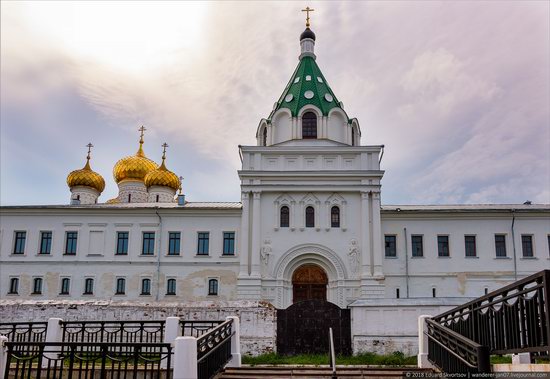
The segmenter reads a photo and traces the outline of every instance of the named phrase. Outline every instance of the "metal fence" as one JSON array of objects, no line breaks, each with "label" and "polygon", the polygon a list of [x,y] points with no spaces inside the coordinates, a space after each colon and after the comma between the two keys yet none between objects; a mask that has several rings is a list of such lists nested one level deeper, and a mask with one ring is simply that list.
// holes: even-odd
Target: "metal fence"
[{"label": "metal fence", "polygon": [[232,356],[231,351],[231,338],[233,334],[232,325],[233,327],[233,320],[227,320],[197,339],[198,378],[203,379],[207,379],[211,378],[222,369]]},{"label": "metal fence", "polygon": [[165,320],[159,321],[61,321],[62,342],[81,342],[98,343],[102,342],[123,343],[160,343],[164,342],[165,326]]},{"label": "metal fence", "polygon": [[21,379],[36,378],[61,378],[65,377],[75,379],[116,378],[155,379],[170,379],[172,374],[170,368],[172,357],[172,344],[165,344],[151,343],[146,345],[131,343],[92,343],[70,342],[51,343],[41,342],[7,342],[7,361],[5,378]]},{"label": "metal fence", "polygon": [[201,336],[208,331],[216,327],[225,321],[201,320],[192,320],[192,321],[180,319],[181,335],[184,336],[200,337]]},{"label": "metal fence", "polygon": [[47,326],[47,322],[14,322],[12,323],[0,323],[0,334],[7,337],[9,341],[22,342],[40,342],[45,341],[46,335]]},{"label": "metal fence", "polygon": [[[429,360],[444,371],[448,355],[458,359],[453,372],[473,370],[466,362],[472,363],[472,354],[478,354],[474,361],[482,363],[485,359],[484,354],[499,354],[529,353],[547,357],[550,355],[550,270],[544,270],[437,316],[427,321],[429,344]],[[477,372],[486,372],[488,365],[483,364],[476,368]],[[472,350],[475,346],[477,353]]]}]

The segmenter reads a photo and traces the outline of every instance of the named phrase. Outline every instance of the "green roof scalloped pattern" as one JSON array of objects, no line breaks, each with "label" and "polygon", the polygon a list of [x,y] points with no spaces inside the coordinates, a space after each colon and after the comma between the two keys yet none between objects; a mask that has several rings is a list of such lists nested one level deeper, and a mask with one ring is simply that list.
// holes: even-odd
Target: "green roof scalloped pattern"
[{"label": "green roof scalloped pattern", "polygon": [[[270,120],[277,110],[285,107],[291,111],[292,116],[297,116],[299,110],[306,105],[313,105],[320,109],[325,117],[331,109],[337,107],[342,109],[337,98],[329,86],[314,58],[309,56],[306,56],[301,59],[290,80],[271,113],[268,119]],[[305,97],[306,91],[311,91],[314,95],[309,99]],[[326,93],[332,97],[332,101],[327,101],[325,97]],[[288,102],[286,100],[288,95],[292,95],[292,100]],[[306,80],[307,75],[311,77],[311,80]],[[322,82],[317,79],[321,78]]]}]

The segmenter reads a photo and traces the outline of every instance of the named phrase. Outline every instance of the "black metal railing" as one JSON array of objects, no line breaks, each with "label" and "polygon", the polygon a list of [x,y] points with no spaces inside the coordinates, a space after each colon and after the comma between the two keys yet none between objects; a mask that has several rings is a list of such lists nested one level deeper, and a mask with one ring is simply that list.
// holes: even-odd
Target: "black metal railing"
[{"label": "black metal railing", "polygon": [[0,323],[0,335],[7,337],[9,341],[20,342],[40,342],[45,341],[47,326],[47,322],[14,322],[10,323]]},{"label": "black metal railing", "polygon": [[182,336],[190,336],[198,338],[210,330],[216,327],[225,321],[209,320],[186,320],[180,319],[180,323],[181,333]]},{"label": "black metal railing", "polygon": [[490,372],[490,356],[488,348],[477,343],[443,326],[432,320],[427,319],[428,351],[428,357],[433,362],[443,371],[447,373],[481,373]]},{"label": "black metal railing", "polygon": [[232,357],[231,350],[231,338],[234,332],[232,331],[233,320],[229,319],[208,332],[204,334],[197,339],[197,366],[199,379],[210,379],[219,372]]},{"label": "black metal railing", "polygon": [[164,343],[165,321],[159,321],[61,321],[62,342],[74,342],[101,343],[105,342],[122,343]]},{"label": "black metal railing", "polygon": [[[428,337],[433,351],[429,351],[428,359],[442,369],[444,354],[456,354],[451,345],[456,342],[456,346],[467,347],[480,346],[490,354],[508,354],[528,352],[547,357],[550,353],[550,270],[545,270],[521,280],[432,318],[433,322],[429,322]],[[470,366],[464,365],[463,370],[471,370]],[[485,359],[478,356],[478,360]]]},{"label": "black metal railing", "polygon": [[147,344],[121,343],[99,343],[63,342],[57,343],[35,342],[7,342],[7,361],[4,377],[16,379],[40,378],[61,378],[66,377],[76,379],[110,378],[171,379],[171,372],[172,348],[170,344],[151,343]]}]

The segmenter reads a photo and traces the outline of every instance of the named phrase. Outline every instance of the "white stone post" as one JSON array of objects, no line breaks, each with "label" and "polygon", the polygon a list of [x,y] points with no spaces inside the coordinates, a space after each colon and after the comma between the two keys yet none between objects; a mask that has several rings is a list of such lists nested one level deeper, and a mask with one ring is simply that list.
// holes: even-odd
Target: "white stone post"
[{"label": "white stone post", "polygon": [[530,353],[521,353],[517,354],[513,354],[512,357],[512,365],[527,364],[531,364],[531,360]]},{"label": "white stone post", "polygon": [[4,375],[6,370],[7,358],[7,348],[5,344],[8,340],[6,336],[0,336],[0,378],[3,379],[7,379]]},{"label": "white stone post", "polygon": [[[180,318],[178,317],[167,317],[165,323],[164,343],[168,343],[173,344],[179,335],[180,331],[180,322],[179,324]],[[161,362],[161,368],[166,369],[168,360],[164,358]],[[171,365],[173,368],[173,360],[171,360]]]},{"label": "white stone post", "polygon": [[174,362],[173,379],[198,379],[197,354],[197,339],[194,337],[185,336],[183,337],[177,337],[175,341],[174,357],[173,360]]},{"label": "white stone post", "polygon": [[418,319],[418,346],[419,350],[417,358],[417,363],[419,368],[434,368],[434,366],[429,362],[428,357],[428,337],[425,333],[427,329],[426,319],[433,317],[430,315],[421,315]]},{"label": "white stone post", "polygon": [[238,316],[228,316],[225,320],[233,320],[232,329],[234,334],[231,338],[231,348],[232,358],[225,367],[241,367],[241,363],[240,340],[240,324]]},{"label": "white stone post", "polygon": [[[48,320],[46,334],[45,342],[62,342],[62,333],[61,322],[64,321],[60,318],[49,318]],[[42,368],[48,367],[49,360],[53,360],[58,359],[58,353],[44,353],[42,361]]]}]

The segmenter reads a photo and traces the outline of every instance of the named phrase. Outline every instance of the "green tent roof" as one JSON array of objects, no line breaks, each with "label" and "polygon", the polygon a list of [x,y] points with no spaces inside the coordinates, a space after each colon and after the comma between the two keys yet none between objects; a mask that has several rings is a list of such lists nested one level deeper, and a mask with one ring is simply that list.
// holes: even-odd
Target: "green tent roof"
[{"label": "green tent roof", "polygon": [[288,108],[291,112],[292,116],[297,116],[299,110],[306,105],[313,105],[320,109],[325,117],[331,109],[337,107],[343,110],[338,100],[329,86],[314,58],[310,56],[303,56],[300,61],[284,91],[275,106],[268,119],[270,120],[277,111],[282,108]]}]

